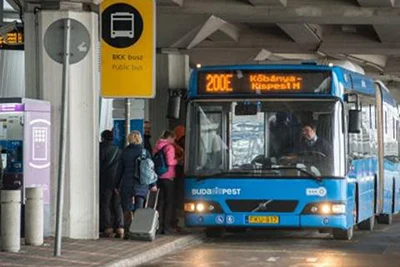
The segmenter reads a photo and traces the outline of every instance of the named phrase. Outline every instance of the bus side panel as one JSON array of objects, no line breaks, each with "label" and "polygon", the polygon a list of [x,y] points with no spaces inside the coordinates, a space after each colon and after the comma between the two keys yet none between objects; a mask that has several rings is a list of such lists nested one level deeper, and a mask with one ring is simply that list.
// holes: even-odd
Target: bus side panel
[{"label": "bus side panel", "polygon": [[394,213],[396,214],[400,212],[400,175],[399,171],[397,171],[397,175],[395,179],[395,202]]},{"label": "bus side panel", "polygon": [[375,214],[374,208],[375,194],[375,173],[377,173],[377,162],[376,158],[369,158],[367,159],[353,160],[354,171],[351,175],[357,178],[358,204],[358,222],[361,222],[371,217]]},{"label": "bus side panel", "polygon": [[354,182],[349,182],[347,185],[347,196],[346,215],[346,227],[343,227],[343,229],[347,229],[351,227],[356,224],[356,222],[354,216],[354,212],[356,209],[356,204],[357,206],[356,199],[356,183]]},{"label": "bus side panel", "polygon": [[395,178],[398,174],[399,173],[395,170],[396,164],[393,163],[386,160],[384,162],[384,172],[385,178],[384,189],[383,210],[383,214],[392,214],[393,212],[393,183]]}]

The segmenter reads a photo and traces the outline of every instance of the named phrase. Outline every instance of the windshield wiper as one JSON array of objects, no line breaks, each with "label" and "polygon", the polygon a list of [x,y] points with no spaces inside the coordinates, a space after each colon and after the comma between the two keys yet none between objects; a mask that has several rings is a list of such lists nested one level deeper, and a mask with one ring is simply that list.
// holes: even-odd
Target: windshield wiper
[{"label": "windshield wiper", "polygon": [[270,171],[289,170],[297,170],[310,177],[318,181],[322,181],[321,177],[316,176],[310,172],[301,168],[297,167],[275,167],[273,168],[266,168],[258,170],[235,171],[224,171],[207,174],[199,176],[198,176],[196,180],[198,181],[225,176],[237,175],[241,175],[249,177],[257,177],[261,176],[266,175],[266,171]]},{"label": "windshield wiper", "polygon": [[[207,174],[200,176],[198,176],[196,180],[200,181],[203,180],[211,178],[217,178],[223,176],[239,175],[248,176],[257,176],[263,173],[257,173],[246,171],[221,171],[223,172],[218,172]],[[255,174],[257,175],[254,175]]]},{"label": "windshield wiper", "polygon": [[268,168],[264,170],[297,170],[305,174],[318,181],[320,181],[322,180],[321,177],[319,177],[308,171],[298,167],[292,166],[294,167],[278,167]]}]

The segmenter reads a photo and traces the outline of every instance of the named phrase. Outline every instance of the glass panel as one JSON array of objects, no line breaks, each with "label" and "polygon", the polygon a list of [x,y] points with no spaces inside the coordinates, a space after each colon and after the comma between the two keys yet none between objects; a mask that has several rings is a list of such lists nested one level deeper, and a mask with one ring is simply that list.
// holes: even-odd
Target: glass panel
[{"label": "glass panel", "polygon": [[[340,105],[336,105],[336,101],[261,101],[249,103],[250,108],[246,109],[243,102],[219,102],[199,102],[191,104],[189,122],[191,129],[188,154],[189,162],[187,174],[203,176],[220,174],[233,175],[241,174],[245,175],[282,176],[339,176],[342,165],[340,151],[334,147],[340,147],[341,134],[339,130],[341,118]],[[238,113],[237,106],[241,107]],[[245,111],[249,111],[247,116]]]},{"label": "glass panel", "polygon": [[251,164],[252,160],[257,157],[256,156],[264,154],[264,113],[259,112],[255,115],[245,116],[230,116],[231,134],[231,148],[232,162],[231,164],[232,168],[239,168],[246,164]]}]

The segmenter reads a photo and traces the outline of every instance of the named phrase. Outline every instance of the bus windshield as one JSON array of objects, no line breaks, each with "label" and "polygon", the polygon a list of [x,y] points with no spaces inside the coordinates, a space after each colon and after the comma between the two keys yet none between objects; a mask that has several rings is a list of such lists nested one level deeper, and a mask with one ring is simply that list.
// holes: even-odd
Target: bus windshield
[{"label": "bus windshield", "polygon": [[216,176],[230,175],[272,177],[325,176],[338,176],[343,175],[343,152],[341,123],[342,119],[341,104],[337,101],[329,100],[266,100],[254,101],[249,102],[241,101],[193,101],[189,106],[189,121],[190,133],[188,143],[186,173],[193,176]]}]

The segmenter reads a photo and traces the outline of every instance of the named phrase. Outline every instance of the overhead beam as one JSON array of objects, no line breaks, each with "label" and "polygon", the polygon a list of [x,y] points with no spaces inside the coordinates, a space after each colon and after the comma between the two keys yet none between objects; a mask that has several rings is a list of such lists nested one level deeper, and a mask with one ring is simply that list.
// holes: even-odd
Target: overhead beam
[{"label": "overhead beam", "polygon": [[357,42],[351,43],[345,42],[335,43],[323,43],[320,47],[320,51],[328,51],[331,53],[338,54],[342,53],[351,54],[365,54],[386,55],[400,55],[400,43],[393,43],[363,42]]},{"label": "overhead beam", "polygon": [[196,46],[217,31],[220,31],[224,33],[236,42],[238,41],[239,37],[239,29],[233,25],[219,18],[212,15],[204,24],[200,29],[199,31],[187,47],[189,49],[190,49]]},{"label": "overhead beam", "polygon": [[212,14],[232,23],[289,23],[296,24],[300,23],[305,24],[337,24],[341,25],[345,24],[364,25],[400,24],[400,9],[394,8],[374,8],[358,7],[337,2],[331,4],[309,5],[300,4],[295,1],[286,8],[274,8],[262,6],[251,6],[238,1],[204,0],[185,0],[185,4],[181,7],[159,7],[159,14],[170,14],[172,20],[177,13],[190,14]]},{"label": "overhead beam", "polygon": [[[20,10],[19,4],[14,0],[3,0],[3,1],[8,3],[15,11],[19,12]],[[0,2],[2,2],[1,0]]]},{"label": "overhead beam", "polygon": [[317,46],[318,45],[322,42],[322,27],[318,25],[300,24],[281,24],[281,23],[277,25],[297,43],[300,44],[309,44]]},{"label": "overhead beam", "polygon": [[395,3],[395,0],[357,0],[360,6],[367,7],[393,7]]},{"label": "overhead beam", "polygon": [[[322,43],[318,51],[324,54],[332,55],[351,54],[357,55],[358,54],[374,54],[392,56],[400,56],[400,43],[396,44],[386,43],[367,43],[363,42],[349,43],[342,41],[343,42],[326,43]],[[212,45],[203,45],[192,48],[195,50],[210,51],[210,53],[217,53],[214,55],[218,55],[219,51],[230,51],[233,53],[240,53],[241,50],[246,49],[265,49],[274,53],[303,53],[318,52],[308,49],[293,42],[269,43],[268,41],[260,42],[247,45],[238,44],[234,45],[222,45],[218,46]]]},{"label": "overhead beam", "polygon": [[382,42],[400,42],[400,25],[374,25],[374,28],[379,38]]},{"label": "overhead beam", "polygon": [[287,4],[287,0],[246,0],[250,3],[255,6],[264,6],[281,7],[286,7]]},{"label": "overhead beam", "polygon": [[400,57],[389,57],[387,61],[386,65],[384,69],[384,72],[390,74],[400,74]]},{"label": "overhead beam", "polygon": [[3,20],[7,19],[14,20],[20,20],[20,17],[18,13],[4,10],[3,13]]},{"label": "overhead beam", "polygon": [[162,6],[171,6],[169,5],[175,6],[173,5],[178,6],[182,6],[184,1],[185,0],[157,0],[157,4],[161,5]]}]

